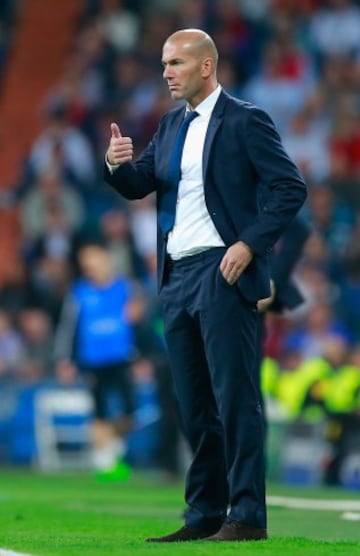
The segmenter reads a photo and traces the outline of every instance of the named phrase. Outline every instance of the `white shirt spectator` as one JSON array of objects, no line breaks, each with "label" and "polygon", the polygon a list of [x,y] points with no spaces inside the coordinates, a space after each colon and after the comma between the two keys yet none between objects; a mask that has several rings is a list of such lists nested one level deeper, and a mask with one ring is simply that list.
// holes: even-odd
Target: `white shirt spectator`
[{"label": "white shirt spectator", "polygon": [[354,52],[359,54],[360,50],[360,9],[346,1],[343,7],[335,8],[328,7],[314,13],[310,26],[310,37],[316,49],[325,55],[340,55]]},{"label": "white shirt spectator", "polygon": [[30,152],[29,163],[37,175],[56,163],[57,150],[60,148],[63,164],[70,169],[74,176],[86,185],[90,185],[94,182],[96,175],[94,156],[90,143],[84,134],[78,129],[72,126],[66,122],[50,121],[49,124],[35,141]]},{"label": "white shirt spectator", "polygon": [[295,162],[304,176],[314,182],[320,182],[328,178],[330,171],[329,140],[329,131],[328,126],[316,121],[311,120],[305,115],[298,114],[295,118],[291,127],[288,132],[283,134],[283,144],[290,156]]},{"label": "white shirt spectator", "polygon": [[274,121],[278,129],[282,132],[287,129],[290,121],[294,116],[304,105],[313,88],[313,84],[308,80],[295,80],[283,77],[274,79],[266,77],[265,75],[258,75],[249,81],[243,92],[243,99],[249,101],[267,111]]},{"label": "white shirt spectator", "polygon": [[123,8],[118,0],[114,2],[112,0],[108,0],[103,11],[100,21],[105,37],[108,41],[119,53],[128,52],[134,50],[138,41],[139,23],[137,16],[130,11]]}]

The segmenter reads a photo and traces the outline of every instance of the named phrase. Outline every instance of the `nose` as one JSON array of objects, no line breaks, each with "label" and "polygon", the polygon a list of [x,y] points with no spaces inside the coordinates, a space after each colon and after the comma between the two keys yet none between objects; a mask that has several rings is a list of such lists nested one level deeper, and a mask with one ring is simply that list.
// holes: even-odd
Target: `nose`
[{"label": "nose", "polygon": [[168,79],[170,77],[169,70],[169,66],[164,66],[163,74],[163,78],[166,79]]}]

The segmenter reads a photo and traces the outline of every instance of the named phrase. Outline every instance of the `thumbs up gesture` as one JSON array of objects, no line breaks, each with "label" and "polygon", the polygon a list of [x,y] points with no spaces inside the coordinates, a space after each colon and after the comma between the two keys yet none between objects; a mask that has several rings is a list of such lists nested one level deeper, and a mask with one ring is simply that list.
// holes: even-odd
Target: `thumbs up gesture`
[{"label": "thumbs up gesture", "polygon": [[133,154],[133,148],[132,139],[129,137],[123,137],[117,124],[113,122],[110,127],[111,129],[111,136],[109,146],[106,155],[107,160],[110,165],[119,165],[123,164],[132,160]]}]

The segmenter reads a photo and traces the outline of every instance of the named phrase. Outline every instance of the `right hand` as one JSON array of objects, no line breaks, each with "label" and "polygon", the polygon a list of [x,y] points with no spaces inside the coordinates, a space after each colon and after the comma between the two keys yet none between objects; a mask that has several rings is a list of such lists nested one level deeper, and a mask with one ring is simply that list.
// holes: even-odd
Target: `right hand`
[{"label": "right hand", "polygon": [[133,156],[133,148],[132,139],[129,137],[123,137],[117,124],[115,123],[111,123],[111,136],[109,146],[106,155],[107,160],[110,165],[120,165],[131,161]]},{"label": "right hand", "polygon": [[267,311],[267,310],[272,304],[274,300],[276,292],[275,285],[273,281],[274,280],[270,280],[271,294],[269,297],[258,300],[257,305],[257,309],[259,313],[263,313]]}]

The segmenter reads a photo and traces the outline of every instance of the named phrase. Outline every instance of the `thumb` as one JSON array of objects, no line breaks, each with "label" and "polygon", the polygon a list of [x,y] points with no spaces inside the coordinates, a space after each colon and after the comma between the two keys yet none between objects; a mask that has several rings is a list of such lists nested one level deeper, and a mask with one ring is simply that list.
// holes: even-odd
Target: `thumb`
[{"label": "thumb", "polygon": [[111,131],[112,137],[117,138],[121,138],[122,136],[119,128],[117,124],[115,123],[111,123]]}]

